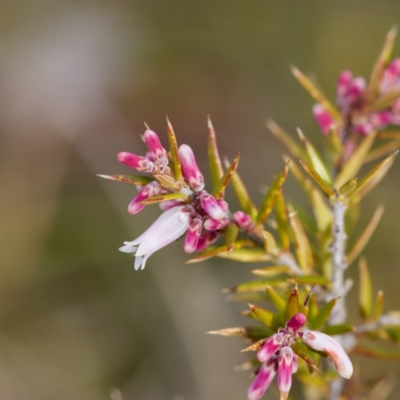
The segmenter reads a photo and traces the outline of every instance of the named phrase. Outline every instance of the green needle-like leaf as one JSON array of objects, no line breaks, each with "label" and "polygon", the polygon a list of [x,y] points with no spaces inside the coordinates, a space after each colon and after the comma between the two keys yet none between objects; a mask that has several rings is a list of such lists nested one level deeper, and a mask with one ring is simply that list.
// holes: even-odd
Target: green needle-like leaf
[{"label": "green needle-like leaf", "polygon": [[312,168],[316,173],[326,184],[331,185],[332,181],[329,173],[319,154],[313,145],[306,138],[300,129],[297,129],[300,139],[307,155],[308,160]]},{"label": "green needle-like leaf", "polygon": [[289,211],[289,221],[292,228],[293,234],[294,243],[297,257],[299,265],[306,273],[311,273],[313,268],[313,257],[311,247],[306,234],[302,225],[294,210],[290,206]]},{"label": "green needle-like leaf", "polygon": [[372,284],[370,275],[368,269],[366,259],[362,258],[359,263],[360,286],[359,293],[359,302],[361,313],[364,318],[368,318],[371,316],[372,308]]},{"label": "green needle-like leaf", "polygon": [[208,132],[209,130],[208,139],[208,154],[209,164],[211,177],[212,187],[214,191],[217,187],[217,186],[223,175],[223,169],[217,145],[216,135],[210,118],[208,115]]},{"label": "green needle-like leaf", "polygon": [[296,286],[291,293],[288,299],[287,304],[285,316],[285,321],[288,321],[291,317],[299,312],[299,311],[298,288]]},{"label": "green needle-like leaf", "polygon": [[383,310],[384,302],[384,295],[383,291],[379,290],[377,294],[373,311],[373,318],[374,320],[378,320],[382,314]]},{"label": "green needle-like leaf", "polygon": [[262,277],[270,277],[275,276],[281,274],[291,274],[291,269],[287,266],[268,266],[268,267],[256,269],[252,270],[251,272],[255,275]]},{"label": "green needle-like leaf", "polygon": [[309,365],[313,368],[318,371],[317,365],[320,357],[320,355],[312,350],[307,346],[304,344],[300,342],[295,342],[295,343],[291,345],[293,352],[301,358]]},{"label": "green needle-like leaf", "polygon": [[250,304],[248,304],[248,305],[259,321],[263,323],[266,327],[276,332],[279,328],[284,326],[284,321],[277,315],[269,311],[257,306]]},{"label": "green needle-like leaf", "polygon": [[320,90],[316,86],[310,79],[303,74],[300,70],[293,66],[292,65],[291,71],[295,77],[299,82],[306,90],[315,101],[323,106],[328,113],[330,114],[333,119],[339,123],[341,123],[341,117],[338,111]]},{"label": "green needle-like leaf", "polygon": [[169,200],[177,200],[190,201],[189,197],[181,193],[167,193],[169,194],[156,195],[143,200],[137,203],[139,204],[143,204],[147,205],[154,204]]},{"label": "green needle-like leaf", "polygon": [[344,184],[339,190],[339,194],[346,197],[347,196],[349,196],[355,189],[357,185],[358,179],[359,178],[353,178]]},{"label": "green needle-like leaf", "polygon": [[256,221],[258,224],[262,224],[268,217],[271,212],[275,202],[276,198],[280,191],[282,186],[286,179],[288,171],[288,164],[286,164],[282,171],[276,176],[273,182],[265,196],[259,209]]},{"label": "green needle-like leaf", "polygon": [[332,325],[326,326],[323,331],[325,334],[330,335],[338,335],[350,332],[354,332],[356,330],[355,327],[349,324],[343,323],[345,324]]},{"label": "green needle-like leaf", "polygon": [[176,178],[178,181],[182,180],[182,172],[179,155],[178,148],[178,146],[175,134],[172,126],[167,116],[167,132],[171,158],[172,162],[172,168]]},{"label": "green needle-like leaf", "polygon": [[[241,207],[245,212],[251,216],[254,221],[257,214],[257,209],[250,197],[250,196],[242,180],[236,171],[231,178],[231,184],[234,191]],[[229,167],[229,161],[225,159],[225,167]]]},{"label": "green needle-like leaf", "polygon": [[272,120],[267,121],[267,126],[273,134],[288,150],[291,155],[296,159],[301,159],[305,160],[306,158],[304,152],[294,139]]},{"label": "green needle-like leaf", "polygon": [[135,185],[143,186],[146,185],[154,180],[152,177],[145,176],[125,175],[102,175],[98,174],[99,177],[106,179],[118,181]]},{"label": "green needle-like leaf", "polygon": [[281,189],[276,198],[275,207],[276,220],[278,227],[278,232],[280,244],[281,251],[287,251],[290,246],[290,239],[288,219],[287,215],[285,202],[283,194]]},{"label": "green needle-like leaf", "polygon": [[225,229],[224,234],[225,242],[228,253],[228,254],[231,253],[235,246],[237,239],[239,231],[238,226],[234,223],[230,223]]},{"label": "green needle-like leaf", "polygon": [[279,295],[271,286],[267,286],[266,288],[268,295],[275,307],[278,311],[281,316],[285,315],[287,306],[287,303],[284,298]]},{"label": "green needle-like leaf", "polygon": [[239,153],[232,163],[227,169],[225,173],[219,181],[216,186],[213,192],[213,196],[217,199],[225,197],[224,196],[224,192],[226,187],[229,183],[236,170],[237,169],[240,157]]},{"label": "green needle-like leaf", "polygon": [[368,153],[371,147],[375,140],[377,134],[376,132],[367,136],[359,145],[344,166],[338,175],[334,183],[334,187],[338,188],[342,187],[345,183],[351,179],[355,178],[360,169],[363,164]]},{"label": "green needle-like leaf", "polygon": [[311,329],[316,330],[317,330],[321,329],[328,320],[333,309],[336,303],[339,298],[334,298],[336,299],[333,299],[328,302],[323,306],[315,317],[311,319],[309,317],[308,323]]},{"label": "green needle-like leaf", "polygon": [[328,197],[332,196],[334,193],[333,189],[320,177],[316,171],[306,164],[304,162],[300,161],[300,163],[304,169],[315,181]]}]

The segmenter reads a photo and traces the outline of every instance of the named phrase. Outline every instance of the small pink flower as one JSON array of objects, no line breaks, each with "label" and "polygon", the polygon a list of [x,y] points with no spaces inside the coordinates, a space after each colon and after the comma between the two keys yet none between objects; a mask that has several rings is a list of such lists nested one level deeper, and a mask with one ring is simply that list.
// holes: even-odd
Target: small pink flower
[{"label": "small pink flower", "polygon": [[157,134],[149,129],[147,129],[144,134],[144,140],[155,160],[158,164],[161,170],[162,168],[168,165],[168,158],[167,151],[163,147],[161,143]]},{"label": "small pink flower", "polygon": [[282,345],[284,339],[282,334],[278,333],[273,335],[265,342],[265,343],[262,348],[258,351],[257,356],[258,360],[261,362],[265,362],[269,360],[274,354]]},{"label": "small pink flower", "polygon": [[186,235],[184,243],[184,251],[188,254],[189,254],[195,251],[197,247],[201,233],[202,229],[202,219],[197,217],[190,222],[189,228],[186,234]]},{"label": "small pink flower", "polygon": [[200,198],[201,206],[206,213],[212,218],[216,220],[220,220],[224,218],[225,217],[225,213],[217,202],[215,198],[213,196],[206,192],[205,192],[200,195]]},{"label": "small pink flower", "polygon": [[330,115],[323,106],[317,103],[313,107],[312,112],[315,119],[324,134],[326,135],[330,132],[331,127],[334,123],[334,121]]},{"label": "small pink flower", "polygon": [[179,155],[182,167],[183,174],[186,180],[190,185],[193,190],[198,191],[203,190],[204,186],[204,178],[197,164],[192,150],[189,146],[184,144],[179,147]]},{"label": "small pink flower", "polygon": [[278,387],[281,394],[281,398],[282,400],[286,399],[289,393],[292,383],[293,354],[292,349],[288,346],[286,346],[281,349],[279,353],[278,364]]},{"label": "small pink flower", "polygon": [[150,173],[154,172],[155,168],[154,163],[145,157],[135,155],[131,153],[127,152],[120,152],[117,156],[120,163],[121,163],[137,170],[141,172],[146,172]]},{"label": "small pink flower", "polygon": [[220,220],[216,220],[212,218],[208,218],[204,223],[204,228],[209,231],[213,231],[220,230],[227,226],[230,222],[230,219],[228,218],[224,218]]},{"label": "small pink flower", "polygon": [[136,239],[130,242],[124,242],[124,246],[120,247],[120,251],[127,253],[131,253],[135,254],[135,259],[134,266],[135,270],[144,269],[146,262],[150,255],[181,237],[189,228],[191,218],[194,212],[193,207],[189,206],[180,206],[172,208],[166,211],[141,235]]},{"label": "small pink flower", "polygon": [[216,242],[221,235],[221,232],[217,231],[209,231],[201,234],[198,241],[196,249],[196,251],[202,251],[204,250]]},{"label": "small pink flower", "polygon": [[254,224],[250,216],[244,212],[242,211],[238,211],[234,213],[233,218],[236,224],[241,228],[245,230],[250,230],[254,228]]},{"label": "small pink flower", "polygon": [[145,206],[144,204],[137,204],[140,202],[148,198],[156,195],[160,193],[161,189],[160,185],[155,181],[153,181],[148,184],[142,188],[139,194],[129,203],[128,208],[128,212],[131,214],[136,214],[140,212]]},{"label": "small pink flower", "polygon": [[256,377],[250,386],[248,390],[248,400],[256,400],[260,399],[274,378],[276,374],[277,367],[276,362],[272,361],[271,362],[263,364],[260,369]]}]

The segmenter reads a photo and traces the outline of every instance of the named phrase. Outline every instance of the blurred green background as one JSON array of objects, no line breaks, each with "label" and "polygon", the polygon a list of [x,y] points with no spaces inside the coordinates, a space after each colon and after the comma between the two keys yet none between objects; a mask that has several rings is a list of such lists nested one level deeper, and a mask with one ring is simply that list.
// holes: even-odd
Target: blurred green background
[{"label": "blurred green background", "polygon": [[[127,205],[136,192],[131,186],[99,179],[94,174],[129,173],[116,159],[117,151],[145,152],[139,137],[145,120],[165,141],[165,113],[170,117],[179,140],[194,147],[199,164],[206,170],[206,115],[211,114],[222,154],[232,158],[241,151],[240,172],[255,199],[260,200],[261,190],[282,167],[282,148],[264,126],[270,116],[293,134],[297,125],[320,147],[323,139],[310,113],[312,102],[288,71],[291,63],[317,78],[320,85],[333,99],[337,74],[346,67],[367,77],[389,28],[400,19],[399,1],[297,1],[189,0],[79,1],[17,0],[1,4],[0,23],[0,217],[1,253],[0,284],[0,398],[7,400],[106,400],[112,387],[120,388],[126,400],[189,400],[246,399],[247,373],[234,372],[232,368],[248,359],[237,351],[244,346],[243,341],[203,335],[208,330],[241,325],[248,322],[236,313],[241,306],[227,302],[220,289],[250,278],[249,270],[254,266],[217,260],[191,265],[182,264],[188,257],[182,252],[182,243],[176,243],[152,256],[143,272],[134,272],[132,259],[117,251],[122,242],[137,237],[160,212],[156,205],[133,217],[126,212]],[[386,203],[386,212],[369,248],[365,251],[373,274],[375,290],[383,289],[387,297],[386,310],[400,309],[399,286],[399,161],[385,180],[365,201],[359,227],[364,227],[378,203]],[[354,358],[365,379],[385,373],[400,374],[398,363]],[[292,177],[285,185],[285,192],[299,204],[307,205]],[[350,299],[351,313],[357,321],[356,284]],[[277,398],[277,387],[273,384],[266,398]],[[399,387],[390,398],[400,397]],[[355,266],[348,273],[355,275]]]}]

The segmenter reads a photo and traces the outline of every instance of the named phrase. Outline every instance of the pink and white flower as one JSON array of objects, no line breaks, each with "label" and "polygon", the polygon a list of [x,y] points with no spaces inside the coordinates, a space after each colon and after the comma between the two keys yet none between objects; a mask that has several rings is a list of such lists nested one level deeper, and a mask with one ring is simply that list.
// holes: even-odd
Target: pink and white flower
[{"label": "pink and white flower", "polygon": [[130,242],[124,242],[124,246],[120,247],[120,251],[127,253],[131,253],[135,255],[135,259],[134,266],[135,270],[144,269],[147,259],[156,251],[166,246],[181,237],[188,230],[194,211],[192,207],[190,205],[174,207],[166,211],[141,235],[136,239]]}]

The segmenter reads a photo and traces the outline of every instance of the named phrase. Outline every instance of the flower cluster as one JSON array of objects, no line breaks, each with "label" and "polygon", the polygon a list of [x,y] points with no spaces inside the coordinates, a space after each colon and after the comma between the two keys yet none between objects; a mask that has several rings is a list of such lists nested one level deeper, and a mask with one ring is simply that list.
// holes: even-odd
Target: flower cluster
[{"label": "flower cluster", "polygon": [[[354,133],[365,136],[371,133],[375,130],[384,128],[391,124],[396,125],[400,125],[400,101],[398,96],[400,89],[400,58],[395,58],[387,67],[383,72],[378,89],[378,98],[372,102],[371,93],[363,77],[353,77],[352,73],[346,70],[341,72],[338,80],[336,101],[342,117],[345,133]],[[330,113],[320,104],[318,103],[313,106],[313,115],[324,134],[328,133],[331,127],[335,122]]]},{"label": "flower cluster", "polygon": [[148,258],[151,254],[186,234],[183,246],[186,253],[203,250],[215,242],[222,235],[224,230],[231,222],[243,229],[250,229],[254,226],[251,219],[245,212],[239,211],[231,216],[228,209],[228,204],[223,198],[223,193],[216,198],[205,190],[204,178],[196,162],[192,149],[187,144],[182,144],[177,151],[177,162],[173,165],[171,156],[162,145],[157,134],[148,128],[144,133],[143,138],[149,150],[145,157],[126,152],[118,153],[118,159],[122,164],[151,175],[152,180],[144,186],[139,186],[139,194],[129,203],[128,212],[135,215],[144,208],[146,203],[159,202],[163,213],[149,228],[146,232],[131,242],[125,242],[119,251],[135,254],[135,270],[143,269]]},{"label": "flower cluster", "polygon": [[257,375],[248,390],[248,396],[249,400],[256,400],[260,399],[278,372],[278,387],[281,394],[281,400],[286,400],[290,390],[292,382],[292,374],[296,373],[298,368],[298,357],[294,352],[291,347],[299,338],[309,347],[315,350],[325,352],[333,361],[336,369],[340,375],[348,379],[350,378],[353,372],[353,367],[349,358],[339,343],[331,337],[318,331],[309,331],[299,332],[306,322],[306,316],[301,313],[296,313],[286,324],[284,328],[280,328],[277,333],[258,343],[263,346],[258,351],[257,356],[258,360],[263,363]]}]

